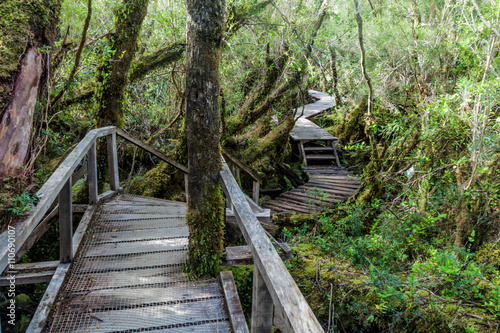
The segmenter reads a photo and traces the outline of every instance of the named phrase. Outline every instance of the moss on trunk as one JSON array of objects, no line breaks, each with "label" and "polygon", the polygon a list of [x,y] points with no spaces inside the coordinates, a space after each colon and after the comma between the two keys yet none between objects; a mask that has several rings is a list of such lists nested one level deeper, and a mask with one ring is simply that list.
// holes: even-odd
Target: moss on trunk
[{"label": "moss on trunk", "polygon": [[96,118],[97,126],[100,127],[111,125],[120,126],[121,122],[123,97],[124,90],[128,80],[128,73],[133,59],[137,50],[138,45],[137,41],[139,37],[143,21],[147,13],[149,0],[124,0],[122,5],[116,14],[116,19],[114,31],[110,38],[111,53],[102,63],[98,72],[97,81],[99,86],[95,93],[96,101]]},{"label": "moss on trunk", "polygon": [[218,105],[220,90],[219,68],[222,50],[223,29],[225,6],[224,1],[196,0],[187,0],[188,13],[187,26],[186,73],[186,114],[185,118],[189,173],[188,178],[188,210],[186,221],[190,230],[188,271],[194,276],[216,276],[219,271],[219,264],[222,256],[223,242],[223,201],[219,183],[219,172],[221,168],[220,137],[220,129],[221,123]]}]

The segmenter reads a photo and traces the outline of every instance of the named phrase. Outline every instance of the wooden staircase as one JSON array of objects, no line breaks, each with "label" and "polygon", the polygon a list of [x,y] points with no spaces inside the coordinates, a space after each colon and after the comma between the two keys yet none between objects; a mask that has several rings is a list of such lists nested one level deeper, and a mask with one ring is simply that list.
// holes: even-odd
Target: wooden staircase
[{"label": "wooden staircase", "polygon": [[333,97],[321,92],[310,90],[309,94],[319,99],[319,100],[299,108],[295,126],[290,133],[291,137],[298,145],[302,162],[305,166],[304,171],[309,174],[309,181],[305,184],[283,194],[271,201],[262,204],[264,208],[269,208],[275,213],[294,213],[317,214],[333,206],[334,202],[343,200],[352,195],[360,185],[360,180],[341,166],[335,143],[338,139],[308,119],[328,109],[332,108],[335,104]]}]

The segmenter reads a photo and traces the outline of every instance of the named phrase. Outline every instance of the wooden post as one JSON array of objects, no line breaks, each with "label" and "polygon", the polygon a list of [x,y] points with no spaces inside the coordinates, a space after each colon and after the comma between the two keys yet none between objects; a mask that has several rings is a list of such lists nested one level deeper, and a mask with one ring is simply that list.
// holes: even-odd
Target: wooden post
[{"label": "wooden post", "polygon": [[109,175],[110,189],[113,191],[118,191],[119,189],[118,163],[117,154],[116,133],[112,133],[106,137],[107,141],[108,160],[109,170]]},{"label": "wooden post", "polygon": [[87,160],[88,158],[87,166],[87,170],[89,190],[89,204],[92,205],[96,204],[98,201],[98,192],[97,173],[96,150],[96,143],[94,142],[90,148],[87,154]]},{"label": "wooden post", "polygon": [[337,165],[340,169],[341,166],[340,161],[338,156],[337,151],[336,149],[334,140],[332,140],[331,143],[334,150],[334,153]]},{"label": "wooden post", "polygon": [[252,198],[254,202],[258,205],[259,205],[260,189],[260,183],[254,180],[253,183],[253,187]]},{"label": "wooden post", "polygon": [[263,278],[259,270],[258,265],[254,265],[253,282],[252,309],[251,329],[252,333],[272,333],[273,329],[273,301]]},{"label": "wooden post", "polygon": [[239,169],[236,165],[235,167],[235,177],[237,181],[240,186],[241,187],[242,187],[240,173],[240,167]]},{"label": "wooden post", "polygon": [[185,190],[186,204],[189,200],[188,187],[188,173],[185,173],[184,176],[185,186]]},{"label": "wooden post", "polygon": [[306,166],[308,165],[307,163],[306,154],[304,148],[304,142],[302,141],[300,141],[299,146],[300,154],[303,160],[304,165]]},{"label": "wooden post", "polygon": [[72,185],[71,179],[70,177],[59,193],[59,225],[60,247],[60,259],[61,263],[67,263],[71,262],[73,258],[72,245]]}]

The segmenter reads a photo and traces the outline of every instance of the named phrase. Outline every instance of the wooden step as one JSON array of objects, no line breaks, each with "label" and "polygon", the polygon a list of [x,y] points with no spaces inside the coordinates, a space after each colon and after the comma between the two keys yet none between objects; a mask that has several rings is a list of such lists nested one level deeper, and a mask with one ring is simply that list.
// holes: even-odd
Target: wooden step
[{"label": "wooden step", "polygon": [[306,159],[309,160],[333,160],[335,159],[334,155],[328,154],[315,154],[311,155],[306,155]]},{"label": "wooden step", "polygon": [[331,147],[323,146],[318,146],[314,147],[304,147],[304,150],[307,152],[320,152],[329,151],[333,152],[334,150],[334,148],[330,146]]}]

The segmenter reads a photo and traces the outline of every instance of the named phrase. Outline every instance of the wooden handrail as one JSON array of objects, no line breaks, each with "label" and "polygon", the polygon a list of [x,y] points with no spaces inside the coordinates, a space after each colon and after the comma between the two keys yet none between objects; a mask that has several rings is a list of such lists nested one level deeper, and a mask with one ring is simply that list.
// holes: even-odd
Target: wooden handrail
[{"label": "wooden handrail", "polygon": [[221,185],[230,204],[243,235],[252,252],[254,259],[254,279],[252,313],[252,332],[272,332],[272,304],[270,309],[268,303],[271,299],[275,309],[283,320],[284,330],[288,332],[304,333],[309,332],[324,332],[321,326],[269,239],[257,219],[235,179],[224,160],[223,169],[220,173]]},{"label": "wooden handrail", "polygon": [[223,147],[221,145],[221,151],[224,158],[228,160],[246,173],[254,180],[261,184],[262,184],[262,179],[250,168],[244,164],[240,161],[233,155]]},{"label": "wooden handrail", "polygon": [[140,140],[137,139],[131,136],[127,133],[121,129],[117,128],[116,130],[116,134],[128,141],[143,149],[156,156],[167,163],[186,173],[188,172],[188,168],[185,166],[179,163],[173,159],[168,157],[159,151]]},{"label": "wooden handrail", "polygon": [[[223,147],[221,145],[221,150],[223,157],[238,168],[246,173],[253,179],[252,194],[252,199],[258,206],[260,194],[260,186],[263,182],[261,178],[250,168],[244,164]],[[239,170],[238,172],[238,180],[239,178]]]},{"label": "wooden handrail", "polygon": [[[88,170],[90,194],[90,204],[95,204],[98,199],[97,190],[97,172],[95,162],[95,145],[98,138],[106,136],[108,144],[108,153],[110,164],[110,180],[111,190],[115,191],[119,190],[118,178],[118,169],[116,151],[116,135],[118,135],[126,140],[151,153],[182,171],[187,173],[188,169],[182,165],[141,141],[134,138],[122,130],[114,126],[110,126],[97,129],[91,130],[59,166],[52,175],[45,183],[36,194],[39,199],[35,207],[32,208],[28,217],[26,220],[17,224],[14,231],[15,237],[14,248],[16,252],[20,249],[48,211],[56,199],[63,200],[68,214],[71,208],[71,204],[65,201],[71,200],[70,192],[60,197],[61,190],[71,188],[71,183],[72,175],[75,170],[80,164],[83,158],[88,154],[90,164]],[[0,233],[0,243],[2,246],[0,249],[0,273],[4,271],[9,264],[9,252],[11,264],[13,260],[12,254],[8,245],[8,232]],[[72,248],[70,230],[62,228],[65,235],[62,241],[67,248],[63,254],[71,260],[71,251],[67,249]],[[64,217],[66,224],[71,223],[71,216],[69,215]]]}]

